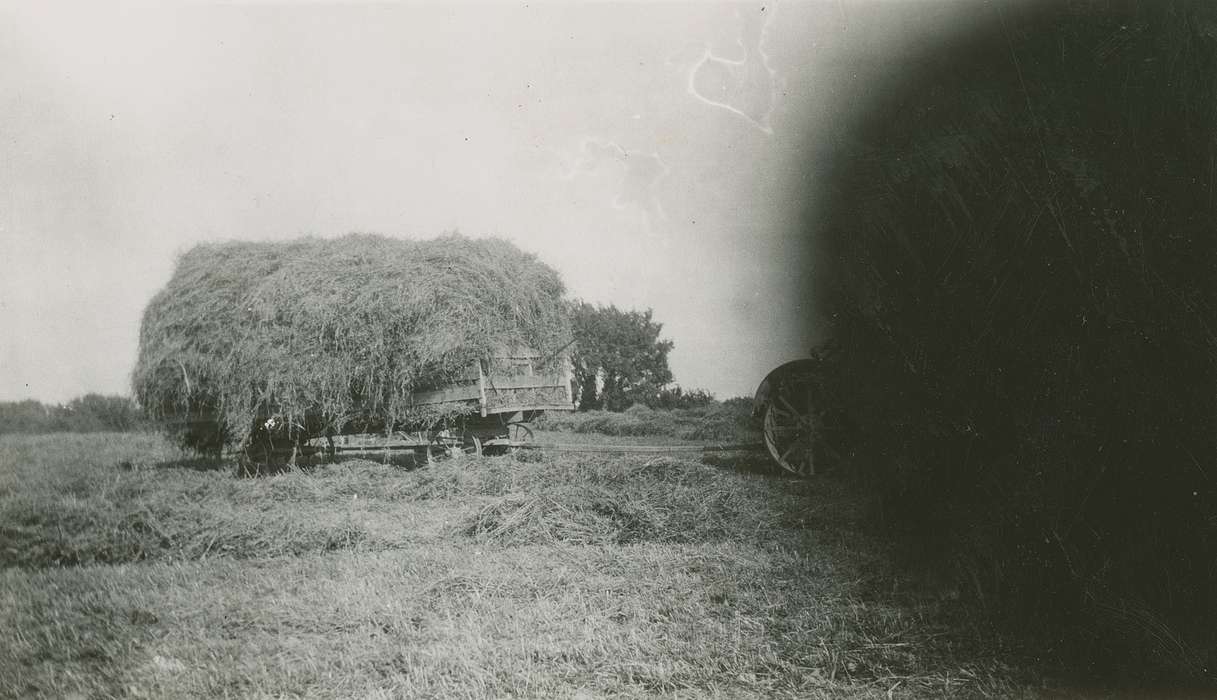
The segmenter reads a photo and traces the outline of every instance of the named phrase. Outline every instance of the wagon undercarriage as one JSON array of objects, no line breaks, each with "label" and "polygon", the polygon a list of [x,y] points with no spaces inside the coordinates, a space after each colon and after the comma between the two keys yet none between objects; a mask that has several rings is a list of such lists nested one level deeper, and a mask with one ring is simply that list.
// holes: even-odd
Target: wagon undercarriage
[{"label": "wagon undercarriage", "polygon": [[469,373],[444,386],[411,394],[410,406],[432,410],[448,417],[427,423],[404,426],[389,425],[371,414],[336,427],[315,423],[304,427],[274,416],[260,417],[239,453],[244,471],[264,471],[308,457],[346,455],[387,455],[410,452],[429,459],[460,454],[504,454],[529,443],[534,435],[527,424],[548,410],[573,411],[569,369],[562,363],[557,371],[543,371],[541,355],[531,351],[519,350],[476,363]]}]

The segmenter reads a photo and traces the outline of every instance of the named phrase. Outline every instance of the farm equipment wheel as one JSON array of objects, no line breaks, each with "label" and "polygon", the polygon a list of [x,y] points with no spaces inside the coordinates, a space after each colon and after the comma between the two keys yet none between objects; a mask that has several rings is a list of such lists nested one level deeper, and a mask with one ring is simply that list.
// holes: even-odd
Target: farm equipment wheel
[{"label": "farm equipment wheel", "polygon": [[475,456],[479,457],[483,455],[483,449],[481,439],[474,435],[466,434],[461,449],[465,455]]},{"label": "farm equipment wheel", "polygon": [[527,424],[522,422],[510,422],[505,427],[505,433],[495,438],[491,443],[484,446],[485,455],[502,455],[514,453],[521,449],[520,445],[531,442],[534,438],[533,432]]},{"label": "farm equipment wheel", "polygon": [[449,430],[443,430],[433,435],[431,442],[427,449],[427,454],[429,462],[444,457],[454,457],[464,455],[481,457],[483,453],[482,440],[477,436],[469,433],[455,434]]},{"label": "farm equipment wheel", "polygon": [[508,424],[508,438],[511,442],[517,444],[512,447],[513,451],[519,449],[518,444],[529,443],[533,441],[534,437],[533,431],[527,424],[518,422]]},{"label": "farm equipment wheel", "polygon": [[807,476],[815,473],[813,456],[816,428],[809,378],[798,373],[791,373],[777,378],[763,413],[763,428],[764,442],[767,450],[780,467],[796,475]]},{"label": "farm equipment wheel", "polygon": [[277,440],[266,433],[251,437],[238,456],[237,475],[247,477],[279,473],[287,468],[293,453],[286,441],[281,439]]}]

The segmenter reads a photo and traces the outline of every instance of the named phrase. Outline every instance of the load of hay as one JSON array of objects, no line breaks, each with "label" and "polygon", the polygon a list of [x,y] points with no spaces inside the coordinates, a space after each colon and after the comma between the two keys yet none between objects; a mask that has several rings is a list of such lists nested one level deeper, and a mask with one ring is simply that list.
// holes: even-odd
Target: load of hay
[{"label": "load of hay", "polygon": [[385,427],[430,424],[469,410],[467,405],[414,406],[414,391],[439,387],[466,375],[477,361],[489,360],[506,348],[527,347],[537,351],[556,367],[570,336],[561,280],[555,270],[505,241],[449,235],[422,242],[355,233],[338,239],[305,238],[286,242],[233,242],[200,245],[181,255],[169,284],[152,299],[144,314],[133,384],[139,403],[186,447],[211,449],[247,441],[256,422],[271,417],[300,437],[341,431],[354,424]]},{"label": "load of hay", "polygon": [[876,91],[847,138],[833,130],[837,160],[829,164],[817,153],[816,172],[832,168],[833,192],[816,200],[818,299],[834,328],[823,371],[858,430],[856,466],[883,496],[883,517],[921,564],[935,563],[984,609],[1017,627],[1041,624],[1060,650],[1079,654],[1065,666],[1213,678],[1217,663],[1217,257],[1217,6],[1158,2],[1108,4],[1031,3],[976,25],[972,33],[922,50],[887,91]]}]

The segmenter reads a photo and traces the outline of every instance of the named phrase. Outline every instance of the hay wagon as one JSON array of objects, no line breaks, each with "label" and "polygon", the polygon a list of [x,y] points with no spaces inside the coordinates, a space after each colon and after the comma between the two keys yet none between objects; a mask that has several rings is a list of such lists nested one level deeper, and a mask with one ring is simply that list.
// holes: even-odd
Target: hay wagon
[{"label": "hay wagon", "polygon": [[259,416],[258,425],[238,455],[246,467],[268,465],[316,455],[388,455],[395,452],[423,453],[428,459],[459,454],[501,454],[520,448],[534,438],[529,423],[547,411],[574,411],[569,363],[553,361],[530,349],[513,349],[473,363],[467,372],[446,384],[412,393],[407,403],[424,413],[445,416],[432,422],[388,426],[380,419],[355,416],[339,426],[290,425],[274,416]]}]

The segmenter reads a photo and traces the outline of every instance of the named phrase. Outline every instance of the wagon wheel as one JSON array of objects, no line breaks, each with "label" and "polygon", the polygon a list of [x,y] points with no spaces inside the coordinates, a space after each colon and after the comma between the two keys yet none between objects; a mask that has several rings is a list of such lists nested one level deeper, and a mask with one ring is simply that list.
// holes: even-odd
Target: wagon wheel
[{"label": "wagon wheel", "polygon": [[779,379],[764,412],[763,423],[764,443],[771,456],[783,469],[801,476],[808,476],[815,473],[813,456],[814,440],[816,431],[810,383],[806,377],[793,375]]},{"label": "wagon wheel", "polygon": [[513,444],[512,451],[520,450],[519,444],[532,442],[534,438],[533,430],[525,423],[519,422],[508,423],[508,438]]},{"label": "wagon wheel", "polygon": [[482,456],[483,452],[482,443],[479,437],[471,433],[456,434],[450,430],[443,430],[433,434],[427,449],[428,462],[444,457],[453,457],[461,455]]},{"label": "wagon wheel", "polygon": [[[502,433],[494,439],[499,444],[492,444],[484,446],[485,454],[490,455],[502,455],[514,453],[521,449],[520,444],[531,442],[534,438],[533,432],[529,426],[522,422],[512,422],[505,425]],[[511,444],[503,444],[498,441],[505,441]]]},{"label": "wagon wheel", "polygon": [[244,445],[237,456],[235,475],[239,477],[252,477],[268,469],[269,459],[269,451],[254,443],[253,445]]},{"label": "wagon wheel", "polygon": [[465,455],[481,457],[483,455],[483,451],[481,439],[475,435],[471,434],[464,434],[461,450]]},{"label": "wagon wheel", "polygon": [[237,471],[238,476],[253,476],[278,473],[286,468],[290,448],[286,448],[282,439],[277,440],[267,432],[255,432],[246,443],[238,456]]}]

